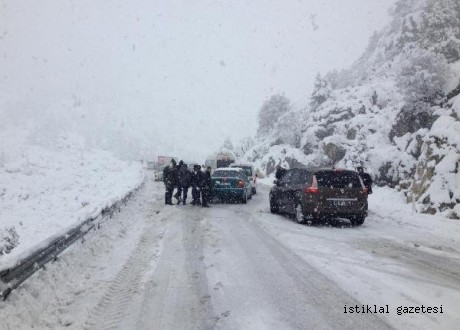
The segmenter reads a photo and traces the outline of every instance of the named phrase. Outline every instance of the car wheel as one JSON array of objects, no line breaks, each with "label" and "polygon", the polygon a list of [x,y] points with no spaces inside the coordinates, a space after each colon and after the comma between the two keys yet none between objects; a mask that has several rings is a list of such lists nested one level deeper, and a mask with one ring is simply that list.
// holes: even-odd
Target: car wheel
[{"label": "car wheel", "polygon": [[296,214],[296,221],[300,224],[304,224],[306,223],[302,208],[301,204],[299,203],[298,202],[295,208]]},{"label": "car wheel", "polygon": [[359,226],[363,224],[365,220],[365,217],[360,215],[357,215],[355,216],[350,220],[352,225],[355,226]]},{"label": "car wheel", "polygon": [[279,208],[275,201],[270,200],[270,209],[271,213],[275,214],[278,213],[279,213]]}]

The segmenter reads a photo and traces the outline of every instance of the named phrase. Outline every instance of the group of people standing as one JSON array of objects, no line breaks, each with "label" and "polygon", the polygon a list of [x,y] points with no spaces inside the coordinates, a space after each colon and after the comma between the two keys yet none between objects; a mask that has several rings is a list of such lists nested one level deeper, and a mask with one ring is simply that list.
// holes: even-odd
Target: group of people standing
[{"label": "group of people standing", "polygon": [[[193,172],[189,170],[187,165],[181,160],[178,165],[174,159],[172,159],[170,164],[163,169],[163,179],[165,186],[165,205],[173,205],[172,200],[173,195],[177,202],[176,206],[181,204],[186,205],[186,203],[189,188],[192,188],[192,205],[200,205],[203,207],[209,207],[209,202],[212,195],[212,191],[211,168],[209,167],[203,172],[200,165],[194,165]],[[174,195],[174,189],[177,189],[176,193]]]}]

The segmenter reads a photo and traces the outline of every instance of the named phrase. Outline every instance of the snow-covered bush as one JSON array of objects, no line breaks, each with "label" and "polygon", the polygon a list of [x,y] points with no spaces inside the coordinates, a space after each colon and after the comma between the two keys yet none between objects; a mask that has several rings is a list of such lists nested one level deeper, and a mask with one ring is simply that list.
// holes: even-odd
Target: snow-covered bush
[{"label": "snow-covered bush", "polygon": [[19,243],[19,236],[16,232],[15,227],[11,227],[9,228],[0,229],[0,256],[6,254],[10,253]]}]

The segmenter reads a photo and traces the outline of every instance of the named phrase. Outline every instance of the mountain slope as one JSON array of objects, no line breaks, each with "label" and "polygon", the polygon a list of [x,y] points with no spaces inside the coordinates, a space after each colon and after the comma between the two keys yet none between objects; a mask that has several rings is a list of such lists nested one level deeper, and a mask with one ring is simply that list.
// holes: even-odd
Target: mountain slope
[{"label": "mountain slope", "polygon": [[[290,167],[300,164],[319,166],[338,166],[350,168],[363,164],[379,184],[391,186],[404,191],[409,202],[413,202],[419,211],[430,213],[443,212],[451,218],[460,218],[460,182],[458,171],[460,156],[460,124],[459,120],[460,108],[460,40],[460,4],[454,0],[411,0],[397,2],[391,12],[392,22],[384,29],[374,34],[365,52],[350,69],[317,77],[310,104],[299,110],[290,108],[284,115],[277,118],[269,130],[259,129],[256,145],[244,155],[247,161],[253,161],[267,174],[273,173],[275,165]],[[286,126],[286,117],[296,118],[297,125]],[[284,138],[288,130],[290,138]]]}]

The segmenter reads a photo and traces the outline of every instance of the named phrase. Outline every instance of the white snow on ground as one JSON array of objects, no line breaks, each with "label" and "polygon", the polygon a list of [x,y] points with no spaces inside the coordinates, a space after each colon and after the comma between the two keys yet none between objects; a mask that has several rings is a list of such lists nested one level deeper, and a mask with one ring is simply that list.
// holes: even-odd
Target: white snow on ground
[{"label": "white snow on ground", "polygon": [[[163,202],[162,192],[155,193],[152,189],[152,185],[146,185],[147,189],[141,188],[140,193],[131,198],[126,207],[122,207],[121,213],[116,212],[112,218],[101,219],[94,231],[90,231],[82,240],[76,242],[59,256],[58,262],[49,263],[44,270],[40,271],[24,283],[8,299],[4,304],[0,303],[0,329],[84,329],[86,318],[91,314],[96,314],[105,307],[97,304],[100,299],[109,299],[111,295],[133,289],[134,285],[128,281],[130,273],[136,271],[130,262],[134,254],[139,253],[136,249],[139,240],[144,239],[146,234],[152,234],[151,239],[156,239],[160,233],[145,232],[152,226],[151,220],[158,210],[157,201]],[[161,245],[155,245],[144,253],[158,254],[161,249]],[[145,267],[148,273],[150,262],[142,262],[141,266]],[[125,301],[121,301],[123,311],[128,308]],[[138,281],[145,281],[142,277]],[[151,263],[154,264],[154,257]]]},{"label": "white snow on ground", "polygon": [[[140,185],[144,176],[142,168],[139,163],[121,161],[115,158],[109,153],[100,150],[90,151],[85,148],[84,140],[72,134],[61,134],[52,138],[41,135],[29,127],[18,128],[2,129],[0,136],[0,234],[13,231],[17,234],[16,245],[8,254],[0,254],[0,269],[11,267],[18,261],[56,237],[64,233],[123,197],[130,191]],[[7,242],[1,240],[8,235],[0,235],[0,249]]]}]

